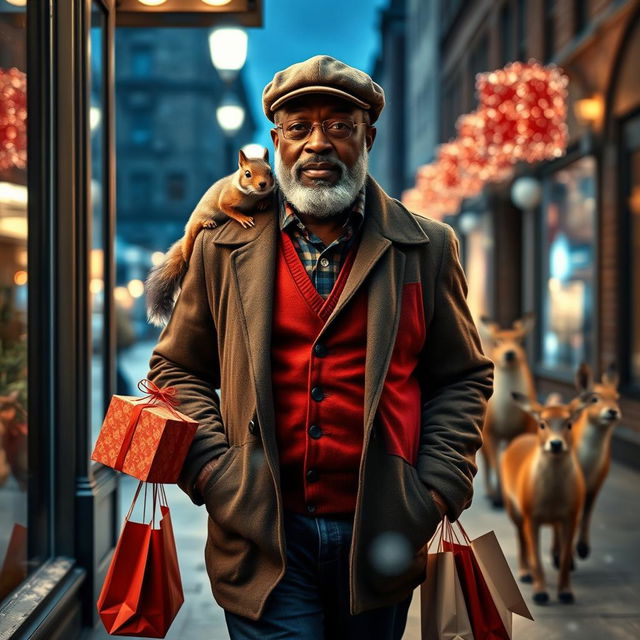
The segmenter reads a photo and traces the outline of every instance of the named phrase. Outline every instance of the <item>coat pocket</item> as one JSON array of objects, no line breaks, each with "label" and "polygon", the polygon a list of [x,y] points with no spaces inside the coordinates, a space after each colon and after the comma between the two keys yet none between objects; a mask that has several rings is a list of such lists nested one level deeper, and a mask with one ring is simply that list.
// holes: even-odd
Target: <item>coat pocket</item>
[{"label": "coat pocket", "polygon": [[[369,451],[368,470],[362,515],[362,552],[366,558],[364,574],[371,590],[377,594],[391,597],[395,594],[399,597],[422,582],[426,576],[426,546],[436,529],[440,520],[439,512],[432,497],[417,475],[417,470],[400,457],[386,454],[378,444],[372,443]],[[385,549],[384,553],[396,558],[396,566],[390,566],[388,571],[382,571],[376,565],[375,554],[388,544],[393,548]]]},{"label": "coat pocket", "polygon": [[260,441],[253,440],[237,447],[226,467],[207,487],[205,501],[209,515],[207,548],[206,553],[207,567],[214,589],[223,585],[237,585],[251,581],[263,571],[269,568],[275,569],[280,563],[280,554],[277,538],[277,505],[275,489]]}]

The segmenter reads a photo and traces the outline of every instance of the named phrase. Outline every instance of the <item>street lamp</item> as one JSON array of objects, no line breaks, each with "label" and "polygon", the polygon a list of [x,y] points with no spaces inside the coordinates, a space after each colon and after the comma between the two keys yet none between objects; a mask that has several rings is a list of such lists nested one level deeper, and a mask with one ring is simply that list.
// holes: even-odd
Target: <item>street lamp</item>
[{"label": "street lamp", "polygon": [[225,155],[230,168],[230,172],[234,170],[235,163],[233,159],[233,150],[232,146],[233,138],[243,125],[245,117],[245,110],[233,94],[228,93],[223,99],[216,109],[216,116],[218,123],[225,135]]},{"label": "street lamp", "polygon": [[243,146],[242,150],[248,158],[262,158],[266,148],[259,144],[255,143],[250,143]]},{"label": "street lamp", "polygon": [[247,55],[248,38],[246,33],[243,29],[236,27],[220,27],[213,30],[209,36],[209,44],[211,60],[213,65],[225,81],[230,83],[237,77],[238,73],[245,63]]},{"label": "street lamp", "polygon": [[228,137],[233,137],[243,125],[245,117],[245,109],[234,97],[229,95],[219,105],[216,110],[216,115],[218,123]]}]

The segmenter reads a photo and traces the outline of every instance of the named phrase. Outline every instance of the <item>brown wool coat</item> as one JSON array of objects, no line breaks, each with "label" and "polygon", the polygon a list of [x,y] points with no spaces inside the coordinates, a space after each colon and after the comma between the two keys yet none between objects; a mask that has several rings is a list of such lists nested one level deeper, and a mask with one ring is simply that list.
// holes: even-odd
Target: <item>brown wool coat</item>
[{"label": "brown wool coat", "polygon": [[[354,614],[403,600],[425,579],[426,545],[441,519],[429,489],[434,488],[444,496],[452,521],[471,503],[476,452],[482,444],[481,430],[487,402],[493,391],[493,363],[483,354],[478,335],[466,303],[467,284],[459,262],[457,239],[448,225],[411,213],[389,196],[368,175],[363,235],[348,281],[324,331],[359,287],[369,286],[365,382],[364,436],[350,560],[350,611]],[[206,564],[216,602],[230,611],[258,620],[267,598],[285,571],[285,546],[270,371],[270,333],[278,222],[275,201],[271,208],[255,216],[255,227],[245,229],[233,221],[200,232],[172,316],[151,356],[148,378],[161,386],[173,385],[179,389],[180,410],[201,422],[178,483],[196,505],[205,502],[209,513]],[[376,410],[398,329],[403,283],[422,282],[426,338],[418,370],[424,402],[418,463],[416,467],[385,451],[384,439],[377,436]],[[376,536],[387,531],[402,532],[415,552],[410,566],[400,575],[385,579],[371,570],[367,552]],[[194,489],[195,478],[206,462],[219,456],[203,497]]]}]

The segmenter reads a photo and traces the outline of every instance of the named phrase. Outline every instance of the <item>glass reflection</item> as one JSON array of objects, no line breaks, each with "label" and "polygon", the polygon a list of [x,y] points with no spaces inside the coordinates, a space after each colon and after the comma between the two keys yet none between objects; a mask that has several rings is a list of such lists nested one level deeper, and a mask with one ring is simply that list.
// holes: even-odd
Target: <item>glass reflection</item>
[{"label": "glass reflection", "polygon": [[594,246],[595,210],[595,160],[591,156],[582,158],[549,177],[545,183],[544,232],[544,276],[542,332],[542,365],[571,375],[583,359],[590,362],[593,310]]},{"label": "glass reflection", "polygon": [[26,36],[24,7],[5,5],[0,8],[0,602],[21,583],[27,575],[27,496],[29,477],[27,442],[28,438],[27,401],[27,195],[26,153]]}]

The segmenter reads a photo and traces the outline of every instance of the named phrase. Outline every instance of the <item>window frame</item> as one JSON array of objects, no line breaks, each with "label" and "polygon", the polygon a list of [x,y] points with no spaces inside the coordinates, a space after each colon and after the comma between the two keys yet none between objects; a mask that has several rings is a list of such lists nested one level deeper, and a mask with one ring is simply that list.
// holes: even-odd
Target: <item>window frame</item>
[{"label": "window frame", "polygon": [[632,253],[631,240],[632,223],[631,218],[632,214],[627,199],[631,178],[631,173],[626,160],[630,154],[630,150],[626,143],[627,129],[632,121],[640,121],[640,108],[636,108],[617,121],[618,159],[618,165],[621,169],[617,187],[620,232],[618,236],[618,254],[619,258],[618,267],[619,272],[617,297],[619,301],[618,307],[619,313],[618,320],[620,329],[617,348],[617,359],[620,367],[621,379],[619,387],[621,394],[640,401],[640,383],[634,383],[631,374],[631,354],[633,322],[633,304],[629,292],[633,283],[633,277],[629,268]]}]

